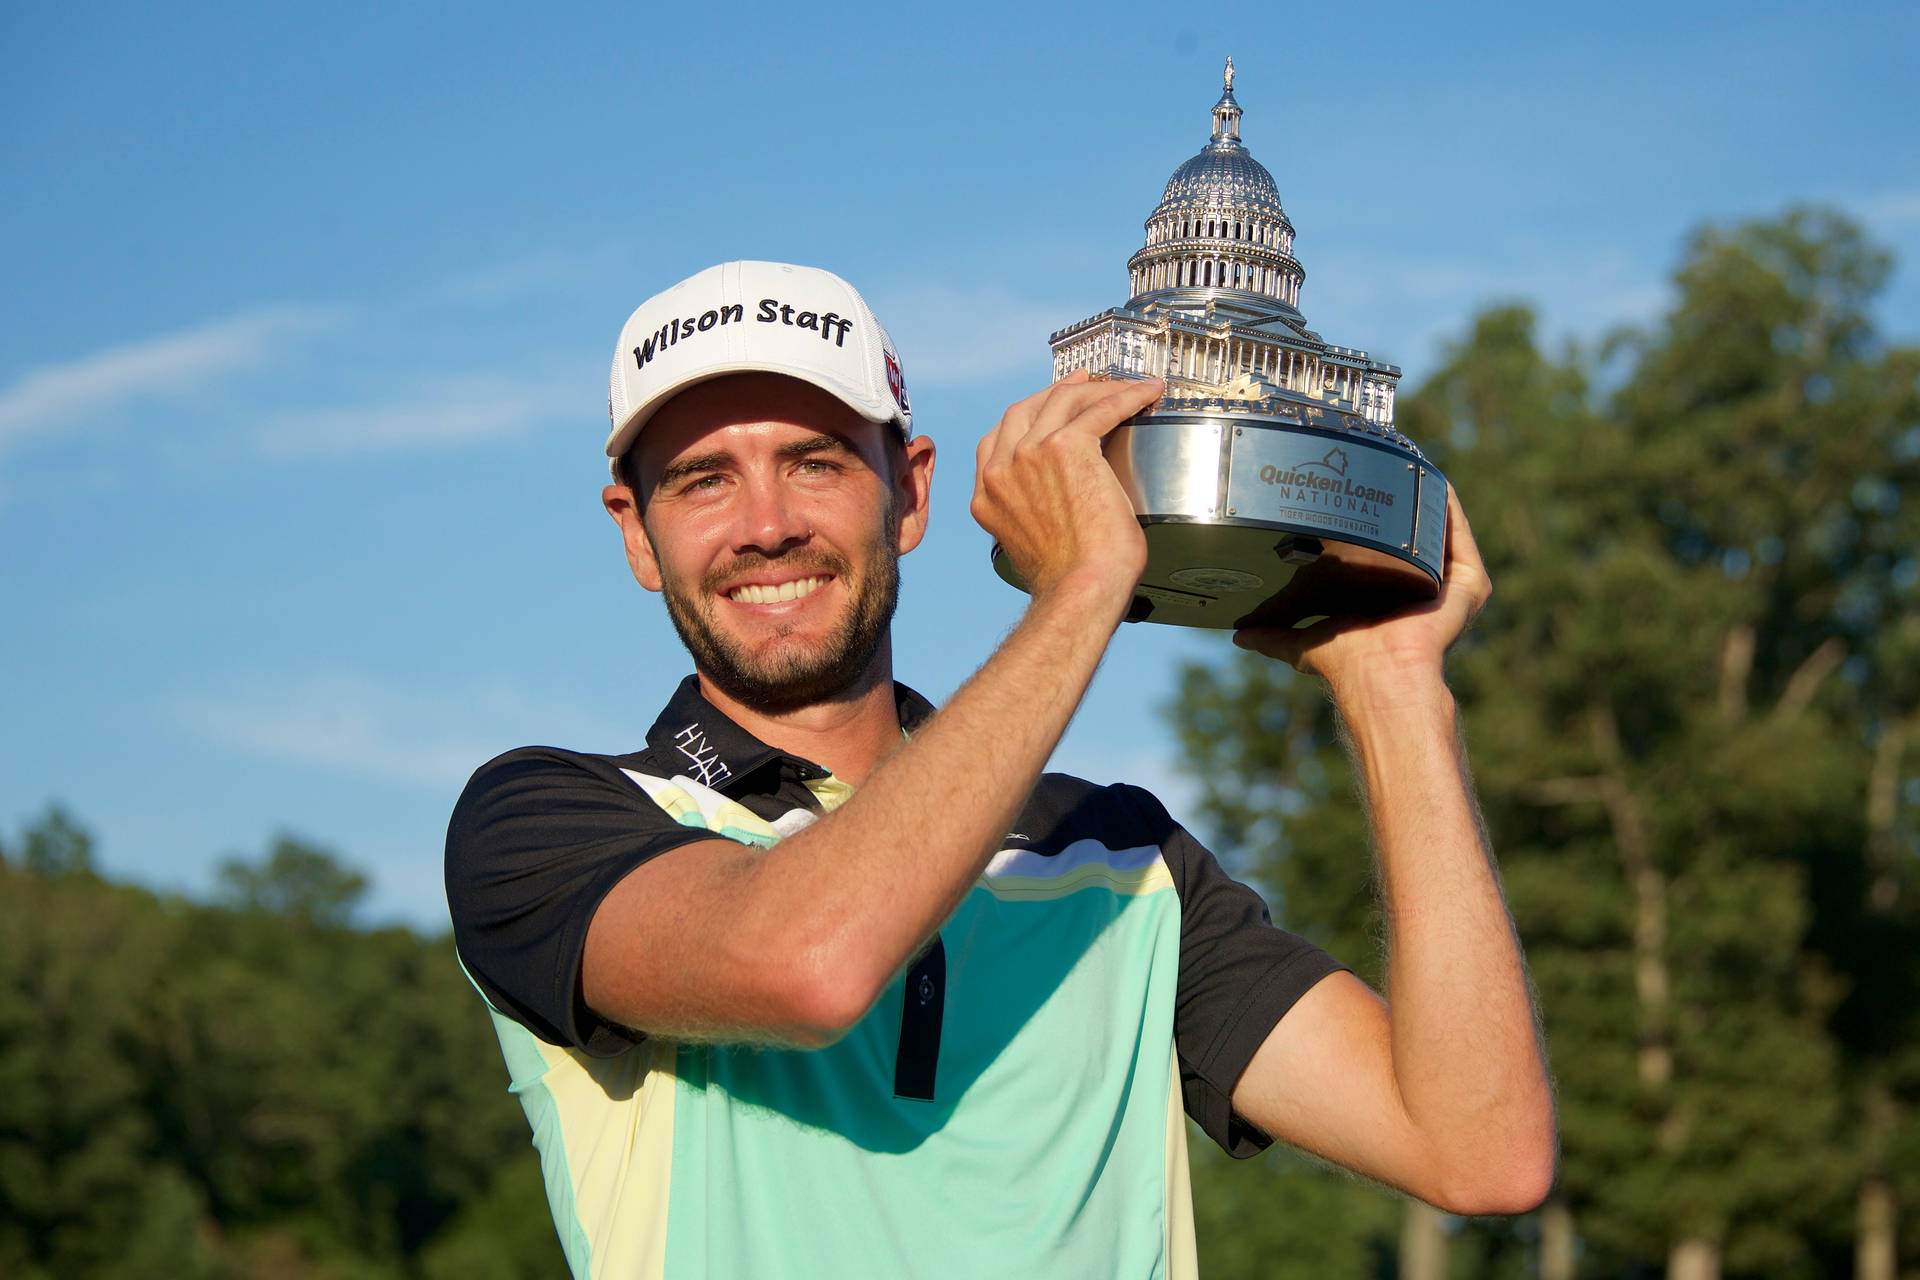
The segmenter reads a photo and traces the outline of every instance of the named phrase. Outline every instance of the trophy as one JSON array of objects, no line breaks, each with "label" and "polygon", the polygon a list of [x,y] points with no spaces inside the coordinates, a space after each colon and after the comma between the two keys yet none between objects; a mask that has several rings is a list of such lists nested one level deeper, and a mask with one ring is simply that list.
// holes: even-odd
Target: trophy
[{"label": "trophy", "polygon": [[[1444,565],[1448,481],[1392,423],[1399,367],[1373,360],[1364,350],[1331,345],[1308,327],[1298,304],[1305,270],[1293,254],[1294,233],[1271,176],[1241,142],[1230,57],[1208,144],[1174,172],[1145,226],[1146,244],[1129,260],[1130,301],[1051,334],[1055,379],[1082,367],[1096,377],[1162,377],[1168,385],[1161,402],[1108,434],[1103,450],[1134,506],[1148,544],[1148,560],[1127,619],[1205,628],[1306,624],[1330,615],[1378,615],[1437,595]],[[997,544],[992,559],[1002,579],[1027,587]]]}]

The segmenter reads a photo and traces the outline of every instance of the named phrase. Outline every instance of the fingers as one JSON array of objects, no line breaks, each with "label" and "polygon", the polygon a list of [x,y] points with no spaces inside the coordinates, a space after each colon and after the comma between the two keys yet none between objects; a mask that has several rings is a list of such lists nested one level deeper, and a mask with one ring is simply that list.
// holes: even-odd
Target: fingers
[{"label": "fingers", "polygon": [[1312,659],[1316,651],[1335,636],[1350,628],[1353,620],[1342,618],[1326,618],[1305,627],[1261,626],[1239,628],[1232,634],[1234,646],[1257,652],[1285,663],[1306,674],[1318,674]]},{"label": "fingers", "polygon": [[1492,585],[1456,489],[1448,484],[1446,562],[1442,584],[1442,596],[1459,595],[1465,614],[1461,630],[1470,625],[1491,594]]},{"label": "fingers", "polygon": [[1234,632],[1235,645],[1283,661],[1301,672],[1333,679],[1337,674],[1373,664],[1388,668],[1411,661],[1417,665],[1429,657],[1437,661],[1470,626],[1491,593],[1491,583],[1457,494],[1449,485],[1446,569],[1437,598],[1377,618],[1348,616],[1328,618],[1305,627],[1249,627]]},{"label": "fingers", "polygon": [[1071,575],[1109,580],[1130,591],[1145,561],[1145,541],[1131,502],[1101,452],[1101,438],[1156,401],[1165,388],[1159,380],[1118,379],[1098,382],[1078,371],[1010,407],[997,427],[979,446],[971,514],[995,539],[1037,597]]},{"label": "fingers", "polygon": [[1060,384],[1083,384],[1090,380],[1090,373],[1083,368],[1071,372],[1058,381],[1040,389],[1009,407],[998,424],[982,437],[976,448],[976,466],[982,466],[994,454],[1001,440],[1009,438],[1016,441],[1026,434],[1043,404]]},{"label": "fingers", "polygon": [[1157,379],[1121,379],[1093,382],[1082,369],[1010,407],[993,433],[991,449],[984,442],[976,460],[982,464],[1005,462],[1020,445],[1048,437],[1063,430],[1084,432],[1096,440],[1156,402],[1164,390],[1164,383]]},{"label": "fingers", "polygon": [[1447,558],[1449,570],[1456,561],[1470,566],[1481,575],[1485,575],[1484,563],[1455,488],[1449,483],[1447,502]]}]

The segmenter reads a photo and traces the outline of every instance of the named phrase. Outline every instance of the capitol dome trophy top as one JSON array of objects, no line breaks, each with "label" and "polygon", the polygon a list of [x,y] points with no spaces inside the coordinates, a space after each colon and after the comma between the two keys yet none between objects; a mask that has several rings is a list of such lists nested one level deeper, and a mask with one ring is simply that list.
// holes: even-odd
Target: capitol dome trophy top
[{"label": "capitol dome trophy top", "polygon": [[[1322,339],[1298,308],[1305,274],[1274,179],[1243,144],[1230,57],[1207,145],[1175,170],[1145,225],[1145,245],[1129,259],[1130,300],[1050,335],[1056,379],[1082,367],[1096,377],[1162,377],[1168,387],[1159,404],[1109,434],[1104,451],[1136,509],[1150,551],[1129,619],[1211,628],[1298,624],[1324,616],[1382,613],[1437,594],[1444,560],[1447,481],[1392,423],[1399,368]],[[994,568],[1015,586],[1026,586],[996,545]]]}]

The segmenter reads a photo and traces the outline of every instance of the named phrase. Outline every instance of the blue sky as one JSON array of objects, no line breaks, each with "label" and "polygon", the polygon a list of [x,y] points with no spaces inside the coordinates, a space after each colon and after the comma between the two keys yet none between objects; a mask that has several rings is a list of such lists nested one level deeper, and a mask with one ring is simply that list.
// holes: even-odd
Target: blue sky
[{"label": "blue sky", "polygon": [[[860,286],[899,342],[920,426],[941,446],[931,536],[908,560],[896,643],[901,677],[939,699],[982,661],[1025,599],[996,580],[966,508],[974,442],[1008,403],[1046,380],[1048,331],[1125,299],[1125,263],[1169,173],[1205,141],[1222,58],[1234,54],[1245,142],[1276,176],[1308,274],[1301,305],[1323,335],[1401,363],[1414,386],[1481,305],[1529,299],[1554,338],[1655,319],[1688,230],[1819,199],[1848,210],[1903,259],[1880,315],[1891,337],[1920,338],[1920,158],[1911,70],[1920,17],[1913,5],[1615,5],[1559,15],[1542,6],[543,6],[338,4],[323,7],[16,3],[0,19],[0,830],[7,837],[55,799],[94,829],[111,872],[198,891],[222,856],[255,854],[281,828],[335,848],[374,877],[373,915],[438,925],[444,819],[468,772],[492,753],[532,740],[610,751],[634,745],[687,664],[654,600],[632,584],[599,501],[607,365],[621,321],[644,296],[718,260],[752,256],[827,265]],[[1208,636],[1149,625],[1124,628],[1055,764],[1188,797],[1160,713],[1179,661],[1223,652]]]}]

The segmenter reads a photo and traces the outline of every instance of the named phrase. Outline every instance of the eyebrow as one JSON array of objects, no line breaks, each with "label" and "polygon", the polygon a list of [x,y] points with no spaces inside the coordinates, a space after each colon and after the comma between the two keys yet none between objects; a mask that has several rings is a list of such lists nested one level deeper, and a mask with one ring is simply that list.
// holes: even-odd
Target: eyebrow
[{"label": "eyebrow", "polygon": [[844,438],[823,432],[782,445],[777,451],[777,456],[784,460],[797,458],[823,452],[837,452],[851,455],[856,452]]},{"label": "eyebrow", "polygon": [[721,467],[730,459],[731,454],[724,450],[716,450],[703,454],[675,460],[664,467],[656,482],[656,487],[667,487],[691,475]]},{"label": "eyebrow", "polygon": [[[734,457],[730,451],[722,449],[676,460],[664,467],[655,487],[668,487],[690,476],[724,467]],[[783,460],[790,460],[820,453],[831,452],[853,455],[856,451],[846,440],[834,435],[822,432],[783,444],[776,450],[776,456]]]}]

